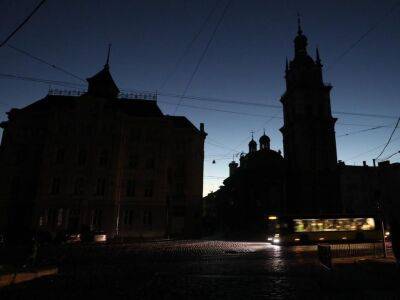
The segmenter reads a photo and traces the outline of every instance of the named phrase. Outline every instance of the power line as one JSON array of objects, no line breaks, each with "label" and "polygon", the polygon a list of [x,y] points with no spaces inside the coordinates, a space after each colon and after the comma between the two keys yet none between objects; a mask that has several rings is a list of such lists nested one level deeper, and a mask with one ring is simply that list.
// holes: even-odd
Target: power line
[{"label": "power line", "polygon": [[[346,162],[354,159],[359,157],[363,155],[374,151],[380,148],[386,144],[381,144],[375,147],[360,153],[345,160]],[[400,140],[400,137],[396,138],[391,141],[395,141]]]},{"label": "power line", "polygon": [[7,38],[0,44],[0,48],[3,46],[17,33],[30,19],[39,9],[46,1],[47,0],[42,0],[34,9],[24,20]]},{"label": "power line", "polygon": [[390,7],[390,8],[381,18],[370,27],[369,26],[368,30],[364,33],[352,44],[336,58],[336,60],[325,70],[329,70],[331,69],[346,55],[352,50],[365,38],[373,31],[384,21],[386,20],[386,18],[390,16],[400,4],[400,0]]},{"label": "power line", "polygon": [[333,111],[334,114],[349,115],[356,116],[369,117],[378,118],[382,118],[397,119],[398,117],[391,115],[373,114],[363,113],[349,112],[337,111]]},{"label": "power line", "polygon": [[375,159],[378,160],[381,155],[383,154],[387,147],[390,143],[393,136],[397,128],[400,121],[400,117],[399,117],[395,126],[387,142],[384,147],[380,153]]},{"label": "power line", "polygon": [[84,79],[68,71],[63,68],[58,66],[34,55],[22,49],[16,47],[12,45],[8,44],[7,47],[17,52],[33,59],[37,61],[47,65],[65,74],[73,77],[79,80],[86,82]]},{"label": "power line", "polygon": [[220,1],[216,0],[214,5],[207,16],[199,29],[195,34],[191,40],[186,47],[184,51],[177,61],[170,75],[164,81],[161,85],[159,89],[160,90],[162,90],[170,79],[171,79],[174,74],[178,69],[180,65],[183,60],[187,55],[191,49],[193,45],[203,31],[208,22],[218,6],[219,2]]},{"label": "power line", "polygon": [[[198,109],[213,111],[220,112],[228,113],[233,114],[244,115],[256,117],[260,117],[264,118],[267,117],[271,117],[271,116],[260,114],[250,113],[242,112],[227,110],[212,108],[202,107],[185,104],[180,104],[180,106]],[[169,105],[176,105],[176,103],[172,103],[170,102],[157,100],[157,102],[162,103]],[[274,117],[277,118],[281,118],[279,117]]]},{"label": "power line", "polygon": [[[231,100],[224,98],[219,98],[195,96],[187,95],[189,96],[183,96],[178,94],[168,93],[158,93],[158,95],[162,96],[187,99],[191,100],[221,103],[228,103],[249,106],[266,107],[271,108],[282,109],[282,106],[254,102],[250,102]],[[33,82],[61,86],[71,88],[86,88],[86,85],[72,82],[62,81],[57,81],[48,79],[33,77],[10,74],[0,73],[0,77],[14,80],[31,81]],[[181,103],[181,106],[198,109],[209,110],[229,113],[246,115],[260,117],[272,117],[267,115],[248,113],[227,110],[201,107],[187,104],[183,105]],[[356,116],[380,118],[397,119],[397,117],[389,115],[377,114],[360,113],[337,111],[333,111],[334,114],[352,115]],[[154,91],[135,89],[120,89],[124,92],[151,93],[155,93]],[[370,127],[371,124],[340,123],[339,123],[336,125],[363,126]],[[158,102],[167,104],[168,105],[176,105],[176,103],[158,100]],[[276,118],[282,119],[282,117],[273,116]],[[388,127],[387,125],[383,125],[384,127]]]},{"label": "power line", "polygon": [[16,80],[29,81],[39,83],[50,84],[72,88],[79,88],[86,87],[86,85],[63,81],[58,81],[46,79],[33,77],[23,76],[10,74],[0,73],[0,77]]},{"label": "power line", "polygon": [[400,153],[400,151],[397,151],[392,154],[383,159],[383,161],[388,160],[394,156]]},{"label": "power line", "polygon": [[[214,38],[216,33],[226,14],[233,0],[229,0],[226,5],[208,41],[200,57],[192,74],[182,94],[185,97],[186,93],[190,86],[195,76],[198,71],[201,64],[204,59],[207,52]],[[173,115],[175,115],[182,101],[182,97],[178,103],[174,110]]]},{"label": "power line", "polygon": [[374,127],[366,129],[355,131],[339,135],[336,137],[343,137],[352,135],[356,134],[370,131],[379,129],[387,127],[385,126],[377,126],[375,127]]}]

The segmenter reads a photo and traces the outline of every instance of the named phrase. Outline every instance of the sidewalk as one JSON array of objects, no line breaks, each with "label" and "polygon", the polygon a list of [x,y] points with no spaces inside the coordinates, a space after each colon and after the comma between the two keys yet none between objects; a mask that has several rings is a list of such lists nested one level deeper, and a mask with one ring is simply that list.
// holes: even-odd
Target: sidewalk
[{"label": "sidewalk", "polygon": [[36,268],[28,270],[16,270],[15,272],[6,274],[0,274],[0,288],[14,284],[15,284],[28,281],[42,277],[46,276],[55,275],[58,273],[58,268],[54,267],[38,267],[40,268]]},{"label": "sidewalk", "polygon": [[338,258],[334,258],[332,261],[333,266],[347,265],[351,264],[364,265],[376,265],[374,266],[383,265],[391,265],[395,268],[395,259],[394,257],[389,255],[387,258],[381,257],[368,256],[358,257]]}]

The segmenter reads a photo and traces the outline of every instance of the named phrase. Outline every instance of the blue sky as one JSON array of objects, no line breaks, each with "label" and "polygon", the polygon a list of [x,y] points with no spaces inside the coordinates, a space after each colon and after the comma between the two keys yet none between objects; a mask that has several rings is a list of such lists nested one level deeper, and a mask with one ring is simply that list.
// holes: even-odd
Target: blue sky
[{"label": "blue sky", "polygon": [[[303,29],[309,40],[309,52],[313,57],[318,44],[324,68],[324,79],[333,85],[331,97],[333,111],[355,112],[393,116],[381,118],[336,114],[339,119],[336,127],[338,158],[349,164],[360,164],[366,159],[370,165],[389,137],[400,111],[399,86],[400,58],[400,6],[383,18],[397,1],[278,1],[234,0],[220,26],[186,94],[248,102],[279,105],[279,99],[284,91],[284,63],[286,55],[290,60],[293,55],[293,42],[296,32],[296,13],[301,12]],[[175,72],[174,66],[214,5],[216,1],[152,0],[146,1],[60,0],[47,2],[24,28],[9,43],[85,78],[95,74],[104,64],[108,43],[112,43],[111,70],[114,78],[120,88],[127,89],[158,90],[163,93],[182,93],[227,1],[220,1],[214,14]],[[254,129],[257,140],[264,128],[270,137],[273,149],[282,149],[282,137],[278,129],[282,126],[282,110],[274,108],[190,100],[184,99],[176,114],[186,116],[197,126],[204,121],[208,135],[205,150],[205,172],[204,193],[217,189],[228,173],[227,165],[232,158],[232,154],[247,150],[250,133]],[[1,47],[0,52],[0,73],[11,74],[80,83],[78,80],[22,55],[7,47]],[[5,112],[12,107],[21,107],[45,96],[49,85],[0,78],[0,120],[6,119]],[[0,1],[0,39],[5,38],[35,6],[37,1],[29,0],[13,1]],[[172,114],[179,99],[159,95],[159,104],[165,114]],[[383,20],[359,44],[341,59],[336,59],[379,20]],[[391,154],[400,149],[400,136],[397,132],[383,156]],[[341,135],[385,124],[387,127],[346,136]],[[209,109],[227,110],[250,114],[248,115],[226,113]],[[198,106],[206,109],[198,109],[182,105]],[[393,157],[392,161],[400,160],[400,155]]]}]

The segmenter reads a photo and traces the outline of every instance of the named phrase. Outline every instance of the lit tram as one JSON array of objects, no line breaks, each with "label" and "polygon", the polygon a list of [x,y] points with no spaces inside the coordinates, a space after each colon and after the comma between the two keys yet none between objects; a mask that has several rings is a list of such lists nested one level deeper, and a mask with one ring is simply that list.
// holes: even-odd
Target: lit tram
[{"label": "lit tram", "polygon": [[309,217],[287,216],[277,217],[279,216],[267,216],[267,240],[273,244],[282,244],[286,245],[301,244],[314,244],[326,242],[335,243],[360,242],[375,242],[382,239],[382,232],[378,220],[372,216],[327,216]]}]

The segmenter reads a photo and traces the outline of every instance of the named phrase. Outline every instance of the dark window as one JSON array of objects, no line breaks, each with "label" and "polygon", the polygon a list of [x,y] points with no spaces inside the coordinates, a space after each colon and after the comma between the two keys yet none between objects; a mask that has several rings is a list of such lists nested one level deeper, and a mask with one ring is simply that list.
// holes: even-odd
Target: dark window
[{"label": "dark window", "polygon": [[141,138],[141,133],[139,129],[131,129],[129,135],[129,140],[132,141],[139,141]]},{"label": "dark window", "polygon": [[17,197],[19,195],[20,185],[20,178],[17,176],[16,176],[11,179],[10,192],[13,197]]},{"label": "dark window", "polygon": [[102,210],[100,209],[94,209],[92,212],[92,229],[101,229],[102,219]]},{"label": "dark window", "polygon": [[58,164],[64,163],[65,155],[65,150],[64,148],[60,148],[58,149],[57,150],[55,159],[55,163]]},{"label": "dark window", "polygon": [[149,157],[148,159],[147,157],[146,164],[146,169],[154,169],[155,163],[155,162],[153,157]]},{"label": "dark window", "polygon": [[143,224],[149,226],[153,225],[152,224],[152,212],[150,211],[144,211],[143,214]]},{"label": "dark window", "polygon": [[153,181],[148,181],[147,183],[146,181],[145,187],[145,191],[144,196],[147,197],[152,197],[153,195]]},{"label": "dark window", "polygon": [[81,166],[85,165],[86,163],[87,157],[87,153],[85,149],[80,149],[78,155],[78,165]]},{"label": "dark window", "polygon": [[99,165],[102,166],[106,166],[108,162],[108,154],[107,150],[102,150],[99,157]]},{"label": "dark window", "polygon": [[103,196],[105,194],[106,184],[106,179],[104,178],[99,178],[97,181],[96,189],[96,193],[95,194],[99,196]]},{"label": "dark window", "polygon": [[132,210],[125,210],[124,215],[124,225],[132,225],[133,223],[133,215],[134,211]]},{"label": "dark window", "polygon": [[52,227],[54,227],[56,224],[57,218],[58,214],[57,216],[58,210],[55,208],[50,208],[48,211],[48,224]]},{"label": "dark window", "polygon": [[57,178],[53,178],[51,186],[50,192],[52,195],[56,195],[59,194],[60,190],[60,178],[56,177]]},{"label": "dark window", "polygon": [[312,106],[311,105],[307,105],[306,108],[306,114],[308,115],[312,115]]},{"label": "dark window", "polygon": [[137,155],[133,154],[130,154],[128,158],[128,168],[131,169],[136,169],[138,165],[138,159]]},{"label": "dark window", "polygon": [[173,180],[173,176],[172,169],[171,167],[168,167],[167,172],[167,180],[168,184],[171,184]]},{"label": "dark window", "polygon": [[84,178],[77,178],[75,181],[74,190],[74,194],[77,195],[82,195],[84,192]]},{"label": "dark window", "polygon": [[126,196],[131,197],[135,196],[135,181],[131,179],[129,180],[127,180],[126,192]]}]

